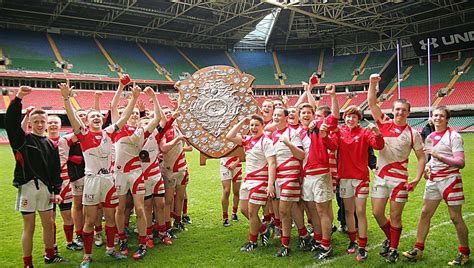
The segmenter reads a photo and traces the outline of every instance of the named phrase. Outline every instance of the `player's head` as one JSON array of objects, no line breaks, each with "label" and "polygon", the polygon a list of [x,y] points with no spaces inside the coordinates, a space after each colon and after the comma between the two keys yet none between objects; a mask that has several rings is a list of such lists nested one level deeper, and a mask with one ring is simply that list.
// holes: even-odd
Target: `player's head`
[{"label": "player's head", "polygon": [[351,128],[355,127],[355,126],[359,125],[360,122],[362,118],[362,113],[358,107],[354,105],[350,105],[352,106],[347,107],[343,115],[343,118],[345,122],[345,124]]},{"label": "player's head", "polygon": [[250,133],[253,137],[259,137],[263,134],[264,128],[264,121],[262,117],[258,115],[252,115],[250,119],[249,125]]},{"label": "player's head", "polygon": [[283,128],[287,125],[288,115],[288,110],[285,109],[281,107],[278,107],[274,109],[273,116],[272,115],[273,122],[277,124],[277,128],[279,129]]},{"label": "player's head", "polygon": [[141,118],[140,118],[139,122],[139,126],[141,127],[145,127],[150,122],[150,118],[146,116]]},{"label": "player's head", "polygon": [[321,121],[322,120],[326,117],[331,113],[329,106],[323,105],[324,106],[320,106],[316,109],[315,118],[317,121]]},{"label": "player's head", "polygon": [[308,127],[310,123],[314,120],[315,114],[314,109],[312,105],[308,103],[304,103],[300,105],[299,113],[299,117],[302,125],[303,126],[306,128]]},{"label": "player's head", "polygon": [[435,107],[432,112],[432,120],[434,125],[437,129],[441,128],[441,130],[443,130],[447,128],[449,119],[450,117],[450,113],[449,109],[445,106],[437,106],[439,107]]},{"label": "player's head", "polygon": [[262,113],[264,117],[266,120],[270,120],[273,113],[275,107],[273,101],[269,99],[267,99],[263,101],[262,106]]},{"label": "player's head", "polygon": [[140,113],[139,109],[135,107],[132,112],[132,113],[127,122],[127,124],[132,126],[136,126],[140,118]]},{"label": "player's head", "polygon": [[59,135],[59,132],[61,128],[61,119],[56,115],[49,115],[47,125],[48,123],[47,130],[48,134],[50,137]]},{"label": "player's head", "polygon": [[166,120],[170,120],[172,116],[172,111],[169,107],[165,106],[163,106],[162,109],[163,113],[165,116]]},{"label": "player's head", "polygon": [[102,128],[103,122],[102,114],[97,110],[91,109],[89,112],[88,110],[86,124],[93,132],[97,132],[98,131]]},{"label": "player's head", "polygon": [[409,115],[411,106],[408,100],[404,99],[399,99],[393,102],[392,113],[394,117],[395,122],[398,122],[404,124],[406,123],[406,119]]},{"label": "player's head", "polygon": [[280,99],[274,99],[273,102],[275,110],[277,108],[284,108],[285,106],[282,100]]},{"label": "player's head", "polygon": [[47,127],[47,119],[48,117],[47,112],[41,109],[35,109],[30,113],[29,118],[32,129],[32,133],[36,135],[43,136]]},{"label": "player's head", "polygon": [[79,119],[85,124],[86,124],[87,118],[87,111],[84,110],[84,109],[80,109],[76,111],[76,114]]},{"label": "player's head", "polygon": [[295,125],[299,124],[299,120],[298,111],[296,107],[295,106],[291,106],[287,108],[288,112],[288,123],[291,125]]}]

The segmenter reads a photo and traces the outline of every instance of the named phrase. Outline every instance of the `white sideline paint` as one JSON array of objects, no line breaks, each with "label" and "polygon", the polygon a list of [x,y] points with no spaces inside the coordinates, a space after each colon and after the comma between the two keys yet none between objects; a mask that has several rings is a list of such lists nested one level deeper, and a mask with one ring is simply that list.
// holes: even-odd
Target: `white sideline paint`
[{"label": "white sideline paint", "polygon": [[[347,254],[338,256],[331,258],[326,261],[324,261],[307,266],[305,267],[319,267],[325,265],[330,264],[341,259],[348,257],[354,258],[354,262],[359,263],[359,262],[355,260],[355,259],[356,254]],[[438,228],[443,226],[452,224],[453,223],[449,220],[450,221],[445,221],[430,227],[430,231],[431,231]],[[409,237],[417,234],[417,230],[412,230],[407,233],[403,234],[400,238],[401,239]],[[383,241],[380,241],[380,242],[373,245],[367,248],[368,251],[378,248],[379,248]],[[470,217],[474,216],[474,213],[466,213],[463,215],[463,219],[466,219]],[[376,256],[380,257],[377,252]]]}]

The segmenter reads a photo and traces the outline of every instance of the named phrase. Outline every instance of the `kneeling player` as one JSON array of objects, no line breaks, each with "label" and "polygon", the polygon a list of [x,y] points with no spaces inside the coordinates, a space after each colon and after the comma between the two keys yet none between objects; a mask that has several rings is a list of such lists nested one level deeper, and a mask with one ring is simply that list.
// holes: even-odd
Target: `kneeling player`
[{"label": "kneeling player", "polygon": [[[258,212],[261,207],[265,206],[268,197],[273,198],[275,190],[274,186],[276,167],[276,163],[275,150],[270,139],[264,135],[264,125],[263,118],[257,115],[253,115],[250,120],[248,119],[241,121],[230,130],[226,136],[227,139],[235,143],[244,147],[246,154],[246,177],[240,191],[241,211],[249,220],[250,228],[249,241],[240,250],[244,252],[251,251],[257,247],[257,240],[259,232],[262,237],[262,243],[265,247],[269,242],[270,232],[266,225],[262,223],[258,216]],[[250,136],[242,136],[238,134],[244,124],[250,123]]]},{"label": "kneeling player", "polygon": [[431,158],[427,165],[427,177],[429,177],[425,187],[423,208],[417,231],[417,241],[413,249],[402,254],[410,260],[420,260],[423,256],[424,244],[430,228],[430,221],[442,199],[446,202],[451,219],[455,227],[460,244],[459,249],[459,255],[452,261],[447,264],[452,265],[465,265],[469,260],[470,251],[468,240],[468,230],[462,216],[462,204],[464,204],[464,196],[460,171],[465,165],[463,142],[462,137],[455,131],[448,127],[448,121],[450,117],[450,112],[444,105],[434,109],[432,119],[436,130],[428,136],[425,142],[426,144],[424,149],[425,153],[430,154]]}]

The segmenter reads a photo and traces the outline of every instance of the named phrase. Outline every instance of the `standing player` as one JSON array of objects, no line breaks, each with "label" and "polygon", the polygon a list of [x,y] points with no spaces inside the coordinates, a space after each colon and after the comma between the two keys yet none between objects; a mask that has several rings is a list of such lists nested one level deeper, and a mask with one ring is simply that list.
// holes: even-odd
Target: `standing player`
[{"label": "standing player", "polygon": [[160,167],[165,185],[165,219],[167,232],[174,237],[171,231],[172,227],[170,217],[170,212],[174,210],[175,218],[174,227],[183,232],[186,229],[181,221],[184,195],[185,195],[187,181],[189,176],[184,151],[185,138],[180,131],[174,124],[173,112],[167,107],[163,107],[163,112],[167,121],[173,120],[166,124],[173,124],[168,130],[164,132],[159,145],[160,150],[163,154],[163,160]]},{"label": "standing player", "polygon": [[[60,194],[63,201],[59,205],[60,213],[63,220],[63,228],[66,240],[66,248],[73,251],[82,250],[83,246],[73,241],[74,227],[71,211],[73,198],[67,166],[69,150],[68,139],[64,137],[60,137],[61,119],[55,115],[48,115],[48,126],[47,130],[48,137],[59,150],[61,171],[60,175],[62,179],[62,184]],[[56,224],[54,223],[54,240],[56,244]],[[56,212],[53,209],[53,221],[54,221]]]},{"label": "standing player", "polygon": [[464,196],[460,171],[465,165],[463,142],[461,135],[447,126],[450,116],[450,112],[444,105],[433,109],[432,120],[436,131],[427,136],[424,151],[432,156],[427,165],[428,180],[425,187],[424,198],[424,203],[417,231],[417,241],[413,249],[402,254],[410,260],[420,260],[423,256],[424,245],[430,228],[430,221],[442,199],[446,202],[451,219],[455,227],[458,239],[460,244],[459,249],[459,255],[452,261],[447,264],[452,265],[465,265],[469,260],[470,251],[468,239],[468,230],[462,216],[462,204],[464,204]]},{"label": "standing player", "polygon": [[[250,119],[245,119],[234,126],[226,135],[226,139],[244,147],[246,154],[246,177],[240,191],[240,205],[242,213],[249,219],[250,229],[249,236],[249,240],[240,250],[244,252],[248,252],[254,250],[257,246],[258,233],[261,233],[262,243],[263,247],[267,245],[270,237],[270,231],[265,224],[261,222],[258,215],[259,209],[267,203],[267,196],[271,198],[275,196],[275,191],[274,187],[276,168],[276,154],[271,140],[264,135],[264,123],[263,118],[257,115],[253,115]],[[250,136],[241,136],[239,133],[244,124],[250,124]]]},{"label": "standing player", "polygon": [[35,109],[30,113],[29,118],[32,128],[30,133],[25,133],[21,127],[21,121],[22,99],[31,93],[32,87],[21,86],[16,96],[7,109],[5,121],[5,125],[8,136],[16,161],[13,185],[18,188],[18,193],[16,209],[22,213],[23,222],[22,246],[24,267],[33,267],[32,253],[36,211],[38,211],[40,216],[43,227],[43,240],[45,247],[44,263],[49,264],[62,262],[65,260],[57,254],[54,249],[52,212],[53,202],[59,203],[62,201],[59,193],[62,181],[60,177],[60,166],[58,150],[49,139],[45,136],[45,132],[47,121],[47,116],[46,112],[40,109]]},{"label": "standing player", "polygon": [[[133,198],[133,204],[137,218],[137,226],[139,237],[139,243],[137,251],[133,255],[133,259],[141,259],[146,255],[147,233],[147,226],[144,203],[145,191],[145,183],[142,168],[139,157],[139,155],[144,143],[148,136],[157,126],[161,117],[161,108],[152,88],[147,86],[143,92],[153,101],[156,115],[145,128],[137,128],[139,110],[135,108],[127,123],[121,129],[115,138],[116,159],[114,168],[115,172],[115,184],[119,198],[119,204],[116,211],[117,228],[119,233],[120,249],[123,255],[128,255],[128,247],[126,237],[124,231],[124,224],[125,208],[127,204],[127,194],[130,190]],[[134,89],[140,91],[139,86]]]},{"label": "standing player", "polygon": [[97,219],[98,205],[102,205],[105,218],[105,230],[107,239],[106,254],[119,259],[125,258],[127,256],[115,251],[114,244],[114,240],[116,232],[115,219],[115,208],[118,202],[118,199],[112,176],[110,173],[111,162],[112,140],[118,132],[125,124],[132,112],[137,99],[140,93],[139,88],[133,88],[132,99],[128,104],[121,117],[116,123],[102,130],[103,121],[100,111],[92,110],[87,114],[87,123],[88,129],[81,127],[80,123],[74,114],[70,100],[71,88],[65,83],[59,85],[62,95],[64,99],[65,109],[74,131],[81,144],[81,147],[84,154],[86,178],[84,182],[83,197],[85,220],[83,231],[84,247],[84,258],[80,267],[89,267],[92,257],[92,247],[94,231],[93,227]]},{"label": "standing player", "polygon": [[238,221],[237,211],[239,202],[239,195],[240,187],[242,180],[242,165],[238,156],[234,156],[230,157],[224,157],[220,159],[220,169],[221,179],[223,190],[221,201],[223,213],[223,227],[229,227],[230,225],[228,217],[229,198],[231,189],[232,188],[233,195],[232,212],[232,221]]},{"label": "standing player", "polygon": [[[368,104],[373,117],[376,122],[385,141],[385,146],[380,152],[378,159],[378,168],[375,174],[372,195],[372,206],[373,214],[380,227],[384,232],[387,238],[383,243],[380,255],[385,257],[387,262],[396,262],[399,255],[397,249],[402,230],[402,212],[405,204],[408,198],[408,185],[413,189],[418,183],[423,173],[425,165],[425,156],[423,150],[423,144],[419,133],[411,128],[407,123],[407,118],[410,113],[410,104],[407,100],[403,99],[396,100],[393,104],[392,112],[395,119],[391,119],[383,113],[377,103],[376,90],[381,77],[377,74],[371,74],[368,95]],[[408,183],[408,161],[410,153],[412,149],[414,150],[418,161],[415,179]],[[385,215],[386,204],[390,200],[390,220]]]},{"label": "standing player", "polygon": [[[369,173],[367,168],[368,164],[368,149],[371,145],[375,150],[381,150],[384,146],[384,141],[379,130],[373,124],[369,124],[367,128],[360,128],[359,123],[362,118],[362,113],[358,107],[353,105],[348,107],[343,114],[345,124],[340,127],[339,135],[335,135],[335,141],[338,145],[338,175],[340,179],[340,195],[344,203],[346,221],[348,229],[348,234],[350,241],[347,251],[348,254],[354,254],[357,247],[356,239],[357,231],[359,232],[359,249],[356,258],[359,261],[366,260],[368,256],[366,248],[367,240],[367,233],[366,202],[369,191]],[[354,213],[356,211],[358,222],[357,230],[356,228]]]},{"label": "standing player", "polygon": [[301,187],[299,179],[301,166],[300,161],[304,159],[305,154],[301,140],[300,134],[292,128],[288,127],[288,111],[281,107],[274,109],[273,118],[273,122],[276,128],[272,135],[272,139],[276,155],[276,170],[275,193],[274,210],[279,212],[282,225],[281,246],[276,255],[278,257],[288,256],[290,252],[289,244],[291,236],[291,228],[292,220],[291,213],[293,206],[300,200]]}]

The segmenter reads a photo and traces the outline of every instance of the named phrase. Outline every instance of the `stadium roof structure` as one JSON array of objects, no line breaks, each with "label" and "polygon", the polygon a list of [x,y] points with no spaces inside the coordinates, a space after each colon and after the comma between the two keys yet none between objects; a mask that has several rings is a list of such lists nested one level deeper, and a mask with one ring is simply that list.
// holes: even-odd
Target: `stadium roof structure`
[{"label": "stadium roof structure", "polygon": [[397,0],[386,1],[364,0],[260,0],[172,0],[168,1],[152,0],[23,0],[0,0],[0,27],[109,38],[116,38],[188,47],[232,49],[244,36],[253,31],[258,23],[276,8],[280,9],[267,38],[265,50],[279,49],[324,47],[341,48],[340,53],[358,53],[371,47],[378,50],[393,48],[397,41],[408,45],[410,36],[461,25],[472,25],[474,21],[474,1],[439,0],[425,1]]}]

